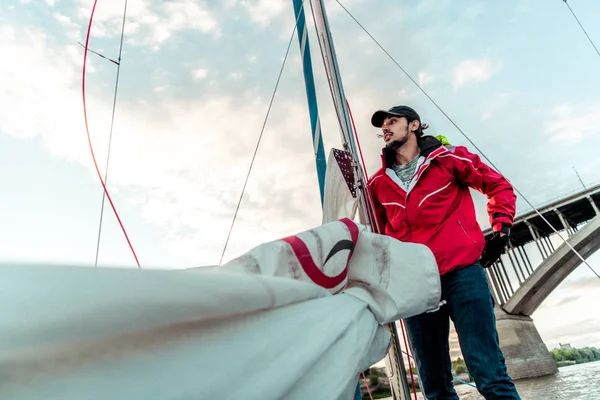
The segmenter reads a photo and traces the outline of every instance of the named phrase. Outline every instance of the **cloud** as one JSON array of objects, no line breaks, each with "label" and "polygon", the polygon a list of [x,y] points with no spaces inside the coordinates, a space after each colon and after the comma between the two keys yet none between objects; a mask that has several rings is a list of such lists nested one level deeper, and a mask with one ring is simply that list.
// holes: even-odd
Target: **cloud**
[{"label": "cloud", "polygon": [[242,7],[246,10],[251,20],[263,27],[268,26],[271,22],[290,9],[291,3],[285,0],[242,0],[240,3]]},{"label": "cloud", "polygon": [[75,41],[80,38],[80,32],[81,26],[73,21],[69,16],[62,14],[58,12],[53,12],[52,17],[60,23],[63,27],[63,28],[68,30],[67,35],[71,40]]},{"label": "cloud", "polygon": [[[575,347],[600,346],[600,320],[584,319],[577,321],[566,323],[555,328],[544,331],[541,336],[550,338],[546,342],[548,348],[550,349],[559,347],[559,343],[568,343]],[[582,326],[586,327],[585,331],[582,330]]]},{"label": "cloud", "polygon": [[596,276],[586,276],[589,272],[586,267],[582,266],[576,271],[578,275],[583,274],[585,276],[577,276],[572,275],[568,277],[561,284],[542,304],[539,308],[543,313],[550,313],[558,307],[571,306],[576,307],[576,305],[569,304],[578,301],[589,296],[597,296],[597,292],[600,288],[600,282]]},{"label": "cloud", "polygon": [[207,75],[209,70],[200,68],[192,71],[192,74],[195,79],[204,79]]},{"label": "cloud", "polygon": [[550,142],[578,142],[585,138],[597,135],[600,128],[600,103],[585,105],[575,105],[567,104],[554,107],[548,114],[548,120],[544,124],[544,132],[548,137]]},{"label": "cloud", "polygon": [[242,79],[244,74],[238,71],[239,72],[234,72],[230,74],[229,73],[229,78],[235,81],[238,81]]},{"label": "cloud", "polygon": [[561,283],[561,287],[579,292],[589,290],[594,291],[600,289],[600,284],[597,278],[592,276],[588,277],[579,277],[574,279],[570,279],[562,284]]},{"label": "cloud", "polygon": [[580,299],[580,294],[577,294],[573,295],[568,295],[548,303],[548,304],[544,303],[545,308],[546,307],[551,308],[568,304],[569,303],[576,301]]},{"label": "cloud", "polygon": [[[178,32],[189,30],[216,35],[220,34],[217,17],[204,2],[192,0],[173,0],[166,2],[153,2],[149,0],[141,0],[128,3],[126,33],[129,43],[133,44],[151,46],[159,46]],[[121,2],[99,2],[94,16],[93,29],[94,38],[116,36],[120,35],[124,8]],[[91,10],[91,3],[85,0],[77,0],[79,5],[78,10],[78,18],[88,20]]]},{"label": "cloud", "polygon": [[474,82],[481,82],[489,80],[493,75],[502,69],[502,62],[486,59],[468,59],[461,62],[453,71],[453,85],[455,90],[462,85]]},{"label": "cloud", "polygon": [[476,19],[480,17],[485,14],[486,10],[486,5],[482,3],[477,3],[469,5],[465,9],[465,16],[469,19]]},{"label": "cloud", "polygon": [[510,96],[508,93],[501,93],[489,102],[485,108],[481,116],[481,120],[485,121],[491,118],[508,103]]},{"label": "cloud", "polygon": [[179,30],[190,29],[197,30],[201,32],[216,32],[218,24],[212,12],[205,6],[200,5],[198,1],[194,0],[180,0],[167,2],[164,6],[166,10],[167,20],[172,30]]},{"label": "cloud", "polygon": [[430,74],[426,72],[419,72],[418,75],[418,81],[419,85],[423,87],[424,86],[428,83],[432,82],[434,79],[433,75]]},{"label": "cloud", "polygon": [[445,12],[448,8],[452,6],[451,1],[449,0],[424,0],[419,2],[415,8],[415,11],[422,13],[429,14],[436,12]]},{"label": "cloud", "polygon": [[[590,311],[589,304],[596,304],[600,299],[600,282],[586,267],[582,266],[577,269],[559,285],[536,311],[533,316],[534,321],[542,337],[547,344],[549,348],[558,347],[558,343],[570,343],[575,347],[594,346],[600,346],[600,319],[594,318]],[[596,265],[597,254],[589,258],[590,265]]]},{"label": "cloud", "polygon": [[[156,227],[166,245],[174,251],[187,253],[189,264],[199,265],[217,262],[237,203],[267,108],[266,99],[239,92],[235,94],[179,99],[162,97],[146,102],[123,100],[119,102],[111,155],[110,189],[126,193],[120,197],[138,209],[146,223]],[[0,75],[7,80],[0,90],[0,107],[12,110],[0,119],[0,131],[22,138],[35,138],[51,155],[84,165],[95,180],[81,113],[80,66],[72,63],[72,46],[58,46],[37,30],[0,27],[0,43],[4,56],[14,61],[0,64]],[[232,257],[258,244],[317,225],[320,220],[319,198],[310,137],[309,122],[304,103],[280,98],[275,103],[257,157],[227,254]],[[111,97],[96,92],[93,78],[88,82],[88,113],[92,138],[98,160],[104,160],[107,152],[107,134],[110,121]],[[292,171],[273,167],[278,165],[293,165]],[[27,75],[22,74],[21,65],[30,65]]]},{"label": "cloud", "polygon": [[[74,46],[64,46],[58,54],[54,54],[49,50],[55,46],[46,35],[39,31],[4,26],[0,28],[0,46],[3,50],[4,56],[14,61],[10,63],[0,63],[0,75],[3,79],[4,84],[0,90],[0,104],[4,110],[10,109],[11,113],[5,113],[0,120],[0,130],[22,138],[38,136],[45,128],[61,132],[60,126],[76,126],[72,118],[67,118],[63,121],[55,113],[64,107],[75,107],[75,104],[65,104],[58,101],[53,101],[53,94],[62,92],[67,88],[73,88],[78,75],[73,66],[74,55],[79,50]],[[23,65],[29,66],[26,75],[22,70]],[[43,120],[43,126],[38,125],[39,120]]]}]

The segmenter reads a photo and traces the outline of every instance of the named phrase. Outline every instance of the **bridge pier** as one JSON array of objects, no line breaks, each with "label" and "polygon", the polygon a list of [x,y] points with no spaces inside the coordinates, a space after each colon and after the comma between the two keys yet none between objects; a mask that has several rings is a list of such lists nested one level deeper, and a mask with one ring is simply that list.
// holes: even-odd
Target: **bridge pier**
[{"label": "bridge pier", "polygon": [[[525,215],[516,219],[511,233],[511,242],[506,254],[487,270],[491,290],[496,303],[495,311],[500,345],[504,355],[508,371],[512,378],[516,380],[554,374],[558,371],[556,363],[543,341],[536,327],[531,316],[547,297],[573,270],[600,248],[600,185],[591,189],[549,205],[542,209]],[[542,260],[538,266],[534,266],[524,246],[531,242],[535,243],[540,253]],[[551,240],[555,231],[568,231],[566,242],[555,248]],[[488,240],[494,233],[489,229],[485,234]],[[543,220],[536,213],[544,216]]]},{"label": "bridge pier", "polygon": [[509,375],[515,380],[537,377],[554,374],[558,371],[556,363],[544,343],[531,317],[519,315],[512,315],[507,313],[496,305],[495,310],[497,328],[500,340],[500,346],[504,355]]}]

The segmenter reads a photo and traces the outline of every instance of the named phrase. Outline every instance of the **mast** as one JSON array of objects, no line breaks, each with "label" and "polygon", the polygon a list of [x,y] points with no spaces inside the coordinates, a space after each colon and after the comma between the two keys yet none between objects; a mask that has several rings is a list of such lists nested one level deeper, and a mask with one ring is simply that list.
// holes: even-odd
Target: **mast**
[{"label": "mast", "polygon": [[307,28],[306,23],[303,0],[293,0],[295,17],[297,22],[297,31],[303,66],[304,79],[310,117],[314,151],[319,185],[321,200],[321,204],[323,204],[324,198],[324,187],[326,168],[326,162],[322,137],[320,121],[318,111],[318,105],[316,95],[316,89],[314,79]]},{"label": "mast", "polygon": [[[375,230],[373,214],[365,192],[367,177],[359,161],[357,146],[353,134],[352,123],[347,104],[330,28],[323,0],[310,0],[312,12],[324,64],[334,104],[340,127],[344,150],[351,154],[356,174],[357,188],[360,192],[360,208],[372,230]],[[398,332],[394,322],[389,325],[392,335],[392,344],[389,355],[391,360],[395,360],[398,362],[391,362],[390,381],[393,395],[395,399],[410,399],[410,392],[406,376],[403,357],[399,350],[401,349]]]},{"label": "mast", "polygon": [[[343,87],[333,43],[325,10],[324,5],[322,0],[311,0],[311,6],[324,63],[336,112],[340,126],[342,138],[342,142],[346,151],[350,152],[353,156],[357,156],[357,148],[352,133],[353,130],[350,116],[346,104],[346,99]],[[360,177],[364,178],[364,174],[359,167],[361,173]]]},{"label": "mast", "polygon": [[374,229],[374,218],[362,188],[366,187],[367,178],[359,162],[357,145],[354,139],[352,122],[347,105],[339,68],[332,38],[323,0],[310,0],[318,38],[324,64],[340,128],[342,143],[345,151],[352,155],[357,184],[362,201],[359,201],[359,210],[365,217],[368,225]]}]

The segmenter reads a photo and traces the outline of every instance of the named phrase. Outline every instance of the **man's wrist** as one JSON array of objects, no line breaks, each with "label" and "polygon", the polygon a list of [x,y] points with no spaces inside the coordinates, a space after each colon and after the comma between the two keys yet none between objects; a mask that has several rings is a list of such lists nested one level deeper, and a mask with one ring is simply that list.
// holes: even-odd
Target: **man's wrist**
[{"label": "man's wrist", "polygon": [[492,230],[495,232],[500,234],[500,236],[506,236],[510,235],[510,233],[511,225],[504,223],[497,223],[492,226]]}]

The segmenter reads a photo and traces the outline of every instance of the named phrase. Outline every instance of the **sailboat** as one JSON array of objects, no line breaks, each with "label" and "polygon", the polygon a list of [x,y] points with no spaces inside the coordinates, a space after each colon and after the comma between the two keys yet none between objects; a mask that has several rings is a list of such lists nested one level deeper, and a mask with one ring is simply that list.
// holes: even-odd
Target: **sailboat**
[{"label": "sailboat", "polygon": [[[62,399],[349,399],[354,396],[360,373],[387,356],[396,400],[409,397],[395,321],[438,308],[441,294],[439,274],[433,254],[426,246],[402,242],[376,233],[365,187],[366,177],[359,158],[323,0],[311,0],[311,6],[342,135],[342,150],[333,150],[325,170],[322,141],[312,129],[323,204],[323,225],[258,246],[223,265],[181,270],[136,270],[53,265],[0,265],[0,364],[2,368],[0,399]],[[303,1],[293,0],[297,23],[305,31]],[[306,77],[310,105],[311,79]],[[301,46],[306,35],[299,35]]]},{"label": "sailboat", "polygon": [[[134,270],[52,265],[0,265],[0,363],[1,367],[0,398],[5,399],[285,399],[351,399],[361,372],[385,358],[394,399],[410,399],[409,386],[404,371],[401,337],[394,322],[438,308],[440,299],[439,273],[433,255],[425,246],[402,242],[376,233],[360,151],[348,108],[323,0],[293,0],[304,71],[323,212],[323,225],[255,247],[226,264],[183,270]],[[341,148],[331,151],[326,163],[320,132],[303,4],[310,3],[341,134]],[[90,51],[86,40],[85,54]]]}]

